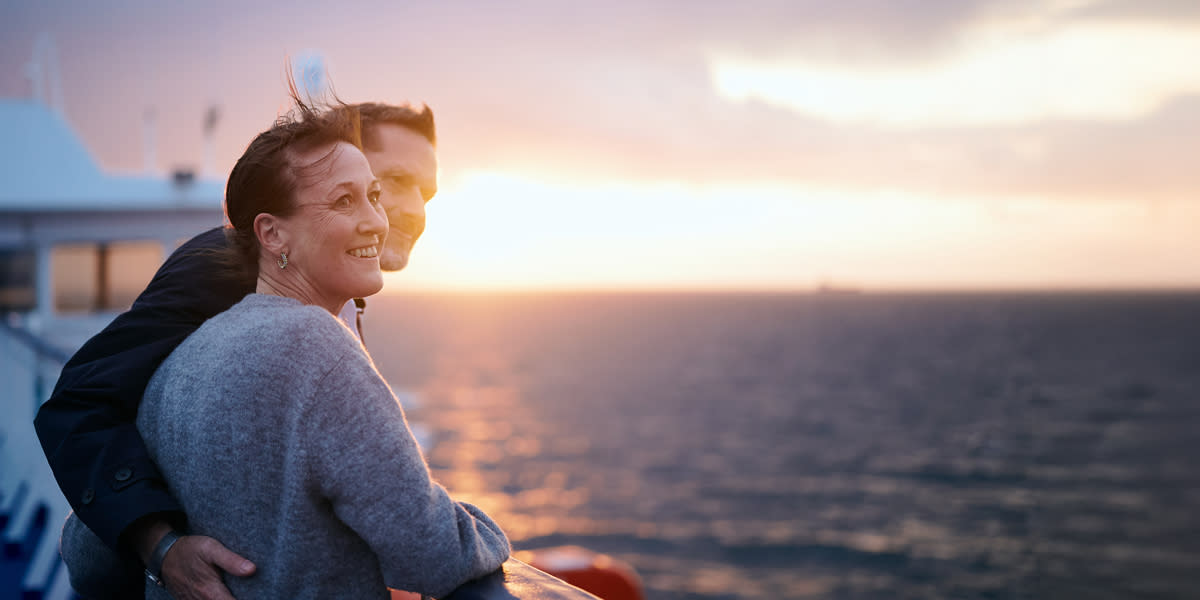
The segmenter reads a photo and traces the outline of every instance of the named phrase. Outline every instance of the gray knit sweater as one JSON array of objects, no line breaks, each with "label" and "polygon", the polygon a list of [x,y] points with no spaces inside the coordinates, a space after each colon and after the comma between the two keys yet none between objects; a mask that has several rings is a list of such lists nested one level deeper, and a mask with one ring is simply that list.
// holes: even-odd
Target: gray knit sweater
[{"label": "gray knit sweater", "polygon": [[[510,544],[498,525],[476,507],[455,501],[432,479],[397,400],[352,332],[325,310],[282,297],[254,294],[207,322],[175,350],[151,379],[139,412],[138,427],[172,491],[184,506],[192,532],[212,536],[256,564],[259,572],[249,578],[226,577],[230,589],[239,600],[261,598],[389,598],[385,586],[441,597],[465,582],[496,570],[509,555]],[[167,595],[148,587],[149,598]]]}]

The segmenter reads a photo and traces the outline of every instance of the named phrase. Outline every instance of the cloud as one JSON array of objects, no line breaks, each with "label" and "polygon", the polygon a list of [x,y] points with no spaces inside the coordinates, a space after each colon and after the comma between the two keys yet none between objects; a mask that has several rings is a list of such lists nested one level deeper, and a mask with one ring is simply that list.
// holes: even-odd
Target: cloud
[{"label": "cloud", "polygon": [[[1109,122],[1061,120],[1011,127],[970,127],[899,130],[858,125],[835,125],[758,103],[731,105],[701,96],[692,106],[676,105],[676,112],[654,130],[617,130],[582,118],[565,129],[540,129],[536,122],[567,122],[572,115],[510,115],[489,129],[475,130],[469,148],[456,148],[448,161],[461,169],[510,170],[585,183],[609,180],[680,181],[698,185],[726,185],[741,182],[796,184],[852,190],[893,189],[945,198],[1032,197],[1081,201],[1111,199],[1138,202],[1157,199],[1193,199],[1200,188],[1200,175],[1194,167],[1194,139],[1200,139],[1200,96],[1178,99],[1140,120]],[[465,117],[456,127],[472,127],[482,123]]]},{"label": "cloud", "polygon": [[1121,26],[1069,27],[1036,37],[1004,35],[999,39],[983,38],[952,57],[929,64],[886,70],[831,68],[804,62],[759,62],[719,56],[712,63],[714,81],[722,95],[739,101],[751,98],[838,122],[869,121],[891,126],[1011,124],[1057,118],[1106,120],[1138,118],[1175,96],[1200,92],[1200,79],[1192,65],[1200,63],[1200,29]]},{"label": "cloud", "polygon": [[[525,46],[498,48],[493,54],[456,65],[462,88],[437,100],[447,141],[443,146],[444,164],[463,170],[513,170],[550,179],[670,181],[723,185],[740,181],[810,184],[853,190],[895,189],[944,197],[1010,197],[1016,195],[1046,198],[1143,200],[1157,198],[1191,198],[1200,186],[1188,160],[1187,144],[1199,134],[1196,78],[1165,63],[1161,71],[1144,53],[1119,44],[1069,86],[1061,85],[1062,75],[1024,80],[1026,97],[1007,97],[1021,111],[1002,119],[949,119],[944,122],[921,122],[900,128],[868,120],[834,120],[820,114],[806,114],[751,98],[738,102],[718,94],[703,52],[654,53],[644,47],[589,50],[590,38],[539,57]],[[993,3],[975,3],[969,14],[915,20],[929,31],[942,31],[951,24],[991,27],[1000,9]],[[1079,32],[1124,31],[1145,50],[1157,43],[1176,44],[1194,53],[1188,34],[1152,40],[1156,31],[1142,23],[1130,30],[1096,25]],[[1097,103],[1029,111],[1030,97],[1061,89],[1066,92],[1050,100],[1067,103],[1095,97]],[[940,107],[944,112],[978,110],[969,88]],[[1046,30],[1046,38],[1063,44],[1062,31]],[[1060,70],[1069,67],[1069,50],[1060,50]],[[704,14],[685,18],[707,24]],[[864,94],[887,98],[886,90]],[[997,85],[1011,83],[1001,75]]]},{"label": "cloud", "polygon": [[[17,3],[0,31],[50,29],[58,33],[70,113],[103,164],[137,168],[142,160],[135,141],[145,106],[162,106],[160,155],[187,163],[197,151],[203,109],[217,99],[227,116],[218,132],[218,164],[229,166],[253,134],[265,127],[284,103],[283,62],[286,53],[317,46],[329,57],[338,91],[348,98],[428,101],[438,114],[443,162],[448,174],[510,169],[548,179],[682,181],[704,185],[771,182],[816,184],[850,190],[892,188],[941,196],[1039,195],[1137,198],[1187,196],[1199,188],[1187,162],[1189,140],[1198,139],[1200,108],[1167,62],[1126,48],[1087,68],[1091,93],[1062,95],[1125,103],[1116,121],[1105,103],[1078,109],[1027,111],[1018,118],[928,120],[902,128],[886,126],[886,119],[833,118],[828,114],[770,105],[751,93],[741,102],[720,94],[709,61],[717,50],[753,60],[800,56],[810,68],[831,69],[864,83],[866,91],[843,98],[880,96],[899,105],[879,71],[916,73],[914,81],[946,96],[940,112],[981,110],[989,96],[949,86],[935,75],[940,64],[978,65],[970,51],[979,31],[1023,31],[1028,39],[1057,40],[1067,31],[1100,31],[1135,13],[1142,30],[1157,31],[1147,21],[1195,13],[1193,2],[1097,2],[1026,0],[851,1],[777,0],[734,4],[712,0],[570,4],[533,0],[498,5],[458,2],[401,5],[383,1],[334,14],[307,0],[287,9],[222,1],[212,5],[165,5],[131,0],[71,11],[66,3]],[[1025,108],[1030,98],[1004,89],[1015,77],[1029,95],[1038,82],[1018,74],[995,78],[1005,100],[989,110]],[[0,44],[5,56],[27,56],[29,46],[14,37]],[[907,105],[919,109],[929,97],[919,95]],[[111,64],[128,64],[127,72],[112,71]]]},{"label": "cloud", "polygon": [[1181,20],[1200,21],[1200,4],[1192,0],[1097,0],[1079,7],[1070,13],[1069,17],[1125,21],[1138,20],[1160,22],[1177,22]]}]

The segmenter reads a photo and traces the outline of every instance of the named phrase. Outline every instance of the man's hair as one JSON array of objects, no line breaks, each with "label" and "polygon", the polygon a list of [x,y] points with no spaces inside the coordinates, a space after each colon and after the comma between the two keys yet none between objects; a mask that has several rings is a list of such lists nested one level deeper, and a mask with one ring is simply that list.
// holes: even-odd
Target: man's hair
[{"label": "man's hair", "polygon": [[393,105],[378,103],[361,103],[353,106],[358,109],[361,120],[363,148],[370,150],[381,150],[376,129],[377,125],[392,124],[404,127],[424,136],[436,148],[436,132],[433,111],[424,103],[419,110],[409,105]]},{"label": "man's hair", "polygon": [[295,108],[276,120],[272,127],[256,136],[232,169],[226,187],[225,210],[229,223],[226,233],[230,253],[223,262],[242,271],[250,279],[257,277],[259,243],[254,231],[254,218],[263,213],[286,217],[295,211],[294,193],[302,179],[324,175],[335,150],[309,165],[293,165],[296,154],[343,141],[362,149],[361,122],[358,108],[338,101],[330,106],[315,106],[302,100],[293,82],[288,81]]}]

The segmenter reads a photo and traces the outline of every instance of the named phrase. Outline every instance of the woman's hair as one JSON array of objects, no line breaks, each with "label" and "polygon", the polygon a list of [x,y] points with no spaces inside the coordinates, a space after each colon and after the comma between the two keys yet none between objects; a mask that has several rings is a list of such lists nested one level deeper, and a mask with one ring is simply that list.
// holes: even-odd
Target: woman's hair
[{"label": "woman's hair", "polygon": [[296,154],[339,142],[347,142],[361,149],[362,145],[359,110],[338,100],[327,106],[318,106],[302,101],[293,81],[288,82],[295,108],[276,120],[273,126],[255,137],[232,169],[226,186],[225,211],[229,223],[226,229],[229,250],[221,256],[221,262],[234,270],[236,275],[252,281],[257,277],[260,246],[254,230],[255,217],[264,213],[284,217],[291,215],[296,209],[294,192],[304,178],[322,176],[327,172],[333,151],[311,164],[299,165],[293,163]]}]

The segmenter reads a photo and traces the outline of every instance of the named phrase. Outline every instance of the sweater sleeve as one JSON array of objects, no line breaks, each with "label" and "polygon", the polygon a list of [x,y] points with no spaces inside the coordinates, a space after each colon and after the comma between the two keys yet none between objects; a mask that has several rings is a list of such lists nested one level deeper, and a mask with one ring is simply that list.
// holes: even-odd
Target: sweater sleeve
[{"label": "sweater sleeve", "polygon": [[328,499],[336,516],[359,534],[378,556],[387,586],[439,597],[468,581],[496,571],[510,554],[510,544],[499,526],[477,507],[452,500],[445,489],[433,480],[419,448],[408,427],[400,404],[365,354],[358,349],[346,353],[323,378],[307,410],[302,437],[314,481],[323,497]]}]

